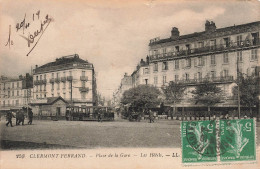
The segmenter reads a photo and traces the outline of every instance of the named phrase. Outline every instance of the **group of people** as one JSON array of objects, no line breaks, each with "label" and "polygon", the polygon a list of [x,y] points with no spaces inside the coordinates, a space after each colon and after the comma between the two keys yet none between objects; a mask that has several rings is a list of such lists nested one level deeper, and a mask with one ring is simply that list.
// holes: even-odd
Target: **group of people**
[{"label": "group of people", "polygon": [[[20,125],[21,122],[23,126],[24,125],[25,115],[27,111],[27,108],[23,107],[22,109],[18,110],[14,111],[16,110],[11,110],[7,112],[6,117],[6,122],[7,120],[6,126],[11,125],[9,126],[13,127],[12,120],[12,118],[16,118],[16,125]],[[31,108],[28,108],[28,125],[31,125],[32,123],[33,117],[33,113]]]}]

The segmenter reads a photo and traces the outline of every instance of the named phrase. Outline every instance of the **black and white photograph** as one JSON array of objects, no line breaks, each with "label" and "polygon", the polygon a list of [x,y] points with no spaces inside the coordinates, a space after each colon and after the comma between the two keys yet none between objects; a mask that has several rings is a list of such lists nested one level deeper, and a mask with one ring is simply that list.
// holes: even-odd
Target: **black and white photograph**
[{"label": "black and white photograph", "polygon": [[106,169],[127,168],[166,168],[255,168],[259,168],[260,137],[260,0],[222,0],[218,1],[194,0],[96,0],[24,0],[16,1],[0,0],[0,169],[45,168],[98,168]]}]

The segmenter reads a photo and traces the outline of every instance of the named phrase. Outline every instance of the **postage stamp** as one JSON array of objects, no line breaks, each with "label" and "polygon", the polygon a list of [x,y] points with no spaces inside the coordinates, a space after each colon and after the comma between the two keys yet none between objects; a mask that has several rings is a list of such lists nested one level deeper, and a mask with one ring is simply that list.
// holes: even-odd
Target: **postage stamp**
[{"label": "postage stamp", "polygon": [[191,122],[182,122],[181,130],[182,142],[182,159],[183,163],[205,162],[212,162],[217,161],[216,148],[216,122],[214,121],[195,121]]},{"label": "postage stamp", "polygon": [[255,133],[255,129],[254,120],[252,119],[241,119],[239,120],[220,120],[220,161],[243,161],[256,160]]},{"label": "postage stamp", "polygon": [[181,124],[182,150],[182,163],[213,162],[252,161],[256,161],[256,143],[255,134],[256,132],[254,119],[238,119],[236,120],[223,120],[201,121],[191,121],[193,122],[183,121]]}]

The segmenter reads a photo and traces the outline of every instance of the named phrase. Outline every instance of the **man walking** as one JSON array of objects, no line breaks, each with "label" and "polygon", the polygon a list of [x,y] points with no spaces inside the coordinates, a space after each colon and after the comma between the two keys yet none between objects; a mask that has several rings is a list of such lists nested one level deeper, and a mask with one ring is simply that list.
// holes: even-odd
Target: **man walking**
[{"label": "man walking", "polygon": [[31,126],[33,118],[33,113],[31,108],[29,108],[28,113],[28,117],[29,119],[28,124],[30,124]]},{"label": "man walking", "polygon": [[8,126],[10,124],[11,127],[13,127],[12,122],[12,117],[14,117],[13,113],[10,111],[8,111],[6,115],[6,118],[8,122],[7,121],[6,126]]},{"label": "man walking", "polygon": [[149,112],[149,117],[150,123],[153,122],[154,122],[154,114],[150,109]]}]

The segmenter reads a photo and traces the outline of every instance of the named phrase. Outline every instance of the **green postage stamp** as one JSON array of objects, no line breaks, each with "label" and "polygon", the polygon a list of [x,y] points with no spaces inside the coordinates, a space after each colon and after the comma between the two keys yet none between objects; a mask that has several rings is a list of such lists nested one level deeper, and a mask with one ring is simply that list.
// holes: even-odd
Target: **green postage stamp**
[{"label": "green postage stamp", "polygon": [[237,120],[223,120],[201,121],[183,121],[181,124],[182,148],[182,163],[215,162],[220,162],[243,161],[256,161],[256,144],[255,135],[256,131],[254,119],[239,119]]}]

